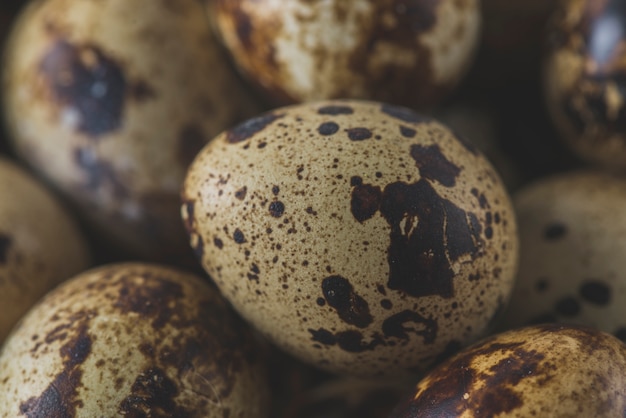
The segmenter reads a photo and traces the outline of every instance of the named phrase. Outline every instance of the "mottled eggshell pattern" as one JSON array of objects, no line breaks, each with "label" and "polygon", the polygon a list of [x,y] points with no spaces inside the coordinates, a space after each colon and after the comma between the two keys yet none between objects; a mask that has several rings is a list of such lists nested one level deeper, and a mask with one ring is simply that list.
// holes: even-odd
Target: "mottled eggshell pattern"
[{"label": "mottled eggshell pattern", "polygon": [[14,325],[29,308],[40,298],[56,285],[88,267],[90,262],[89,248],[81,232],[67,211],[54,196],[24,170],[18,166],[4,158],[0,158],[0,307],[0,344],[4,340]]},{"label": "mottled eggshell pattern", "polygon": [[591,326],[613,334],[626,341],[626,279],[624,275],[624,249],[626,245],[626,217],[621,215],[626,204],[626,179],[594,171],[576,171],[544,179],[527,186],[514,195],[514,205],[518,219],[520,242],[520,264],[518,276],[508,309],[502,317],[502,326],[509,328],[535,323],[556,321]]},{"label": "mottled eggshell pattern", "polygon": [[0,353],[0,417],[110,417],[114,416],[137,417],[267,418],[268,390],[262,355],[249,330],[234,314],[215,290],[195,276],[157,265],[130,263],[109,265],[85,272],[51,292],[22,320]]},{"label": "mottled eggshell pattern", "polygon": [[404,108],[373,102],[349,101],[323,101],[278,109],[250,120],[220,135],[202,150],[190,168],[184,186],[182,212],[192,243],[206,270],[239,312],[277,344],[300,359],[331,371],[358,375],[399,374],[406,370],[419,371],[441,356],[480,336],[510,294],[517,261],[516,225],[509,198],[495,171],[474,147],[434,120]]},{"label": "mottled eggshell pattern", "polygon": [[23,12],[11,34],[6,55],[2,90],[9,136],[16,153],[70,199],[100,234],[135,257],[179,263],[185,257],[193,261],[179,215],[179,192],[188,164],[207,141],[227,127],[258,112],[227,65],[211,32],[202,6],[193,0],[112,0],[104,2],[93,0],[36,0]]},{"label": "mottled eggshell pattern", "polygon": [[622,417],[626,408],[626,346],[610,335],[594,329],[547,324],[499,334],[464,350],[429,373],[417,386],[413,394],[398,406],[389,418],[457,417],[462,418],[497,417],[517,418],[546,417],[562,418],[581,417],[613,418]]},{"label": "mottled eggshell pattern", "polygon": [[562,2],[550,25],[548,51],[545,65],[544,86],[548,109],[555,124],[564,140],[583,159],[613,168],[626,168],[626,77],[626,4],[620,0],[574,0]]},{"label": "mottled eggshell pattern", "polygon": [[241,71],[276,102],[284,104],[295,102],[340,98],[370,99],[421,107],[434,104],[456,85],[470,65],[478,39],[480,24],[478,0],[353,0],[349,1],[337,0],[312,2],[307,0],[217,0],[206,2],[214,25]]}]

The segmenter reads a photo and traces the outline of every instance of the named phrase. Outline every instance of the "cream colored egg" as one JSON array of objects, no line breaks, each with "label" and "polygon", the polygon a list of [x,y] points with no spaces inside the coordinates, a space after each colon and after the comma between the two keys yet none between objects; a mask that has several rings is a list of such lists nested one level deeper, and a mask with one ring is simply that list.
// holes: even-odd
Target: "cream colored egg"
[{"label": "cream colored egg", "polygon": [[220,0],[205,2],[214,25],[241,71],[278,103],[341,98],[372,99],[421,107],[432,105],[438,101],[458,83],[471,63],[480,32],[479,2],[475,0],[420,0],[408,2],[404,0],[334,0],[313,2],[306,0]]},{"label": "cream colored egg", "polygon": [[11,329],[21,317],[35,302],[56,285],[88,267],[90,262],[90,253],[88,245],[67,209],[41,184],[22,168],[4,158],[0,158],[0,312],[0,343],[4,340]]},{"label": "cream colored egg", "polygon": [[544,417],[563,418],[579,417],[612,418],[622,417],[626,408],[626,345],[610,335],[594,329],[547,324],[512,331],[494,336],[466,349],[433,370],[419,383],[412,394],[396,408],[389,418],[453,417],[466,418],[495,417],[518,418]]},{"label": "cream colored egg", "polygon": [[626,179],[595,171],[576,171],[544,179],[527,186],[513,196],[520,230],[520,265],[518,277],[508,310],[504,316],[502,326],[508,328],[540,322],[556,321],[591,326],[613,334],[626,341],[626,279],[623,274],[626,243],[626,218],[621,215],[626,204]]},{"label": "cream colored egg", "polygon": [[20,323],[0,353],[0,416],[7,417],[111,417],[115,416],[146,417],[227,417],[256,418],[267,417],[268,391],[262,353],[251,333],[227,306],[216,291],[197,277],[157,265],[131,263],[105,266],[82,273],[47,295]]},{"label": "cream colored egg", "polygon": [[439,123],[404,108],[374,102],[325,101],[277,109],[248,121],[217,137],[203,149],[191,166],[184,185],[182,215],[204,267],[239,312],[279,346],[303,360],[334,372],[362,375],[393,374],[422,370],[441,356],[481,336],[498,310],[505,304],[511,289],[517,261],[516,225],[510,201],[496,172],[476,149]]},{"label": "cream colored egg", "polygon": [[4,62],[3,99],[10,140],[17,154],[71,200],[101,235],[135,256],[178,263],[186,257],[192,259],[178,214],[179,191],[186,169],[198,150],[212,137],[239,120],[256,113],[256,107],[233,75],[210,32],[202,7],[195,0],[108,0],[34,0],[21,16],[10,36]]}]

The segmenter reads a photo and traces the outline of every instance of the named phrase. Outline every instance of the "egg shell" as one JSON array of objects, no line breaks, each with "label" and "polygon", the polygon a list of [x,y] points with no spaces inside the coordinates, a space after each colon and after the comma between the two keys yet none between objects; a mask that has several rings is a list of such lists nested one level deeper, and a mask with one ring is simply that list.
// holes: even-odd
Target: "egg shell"
[{"label": "egg shell", "polygon": [[508,309],[502,316],[502,327],[509,328],[541,322],[556,321],[591,326],[613,334],[626,341],[626,279],[623,275],[624,265],[623,250],[626,246],[626,217],[620,216],[626,204],[626,179],[601,172],[585,170],[565,173],[534,182],[514,195],[514,205],[518,219],[520,242],[520,264],[518,276]]},{"label": "egg shell", "polygon": [[268,392],[262,350],[243,323],[235,316],[216,290],[195,276],[163,266],[148,264],[128,263],[108,265],[82,273],[47,295],[20,323],[0,353],[0,379],[3,389],[0,395],[0,416],[57,417],[83,416],[88,417],[132,416],[159,417],[267,417]]},{"label": "egg shell", "polygon": [[420,107],[430,106],[439,101],[458,83],[471,64],[480,29],[480,17],[478,0],[419,0],[408,2],[404,0],[369,1],[365,0],[312,2],[307,0],[218,0],[205,2],[214,25],[242,73],[277,103],[283,104],[324,99],[347,98],[372,99]]},{"label": "egg shell", "polygon": [[258,112],[257,107],[241,87],[211,33],[202,6],[193,0],[112,0],[104,2],[95,0],[42,0],[32,2],[20,17],[9,39],[4,64],[2,91],[9,138],[16,153],[74,204],[100,236],[135,257],[177,263],[184,259],[193,260],[178,213],[179,192],[186,169],[196,153],[212,137],[234,123]]},{"label": "egg shell", "polygon": [[0,344],[23,314],[47,292],[60,283],[88,267],[90,262],[90,253],[87,243],[78,227],[67,210],[56,197],[24,169],[3,157],[0,160],[0,238],[0,305],[2,312],[0,316]]},{"label": "egg shell", "polygon": [[626,108],[625,99],[626,79],[622,76],[626,68],[626,5],[620,0],[599,1],[583,0],[562,1],[550,24],[548,49],[544,72],[544,85],[546,100],[551,117],[565,142],[583,159],[609,168],[623,170],[626,166]]},{"label": "egg shell", "polygon": [[626,409],[626,346],[614,337],[594,329],[546,324],[496,335],[464,350],[429,373],[417,386],[413,394],[398,406],[388,418],[447,417],[471,418],[476,417],[505,417],[509,418],[546,417],[562,418],[571,417],[595,417],[600,418],[621,417]]},{"label": "egg shell", "polygon": [[251,323],[283,349],[303,360],[336,373],[371,375],[418,372],[444,354],[482,335],[493,317],[505,303],[512,287],[517,261],[516,227],[510,200],[496,172],[477,149],[434,120],[404,108],[373,102],[351,101],[324,101],[277,109],[246,122],[218,136],[199,153],[184,182],[182,213],[192,244],[205,269],[238,311]]}]

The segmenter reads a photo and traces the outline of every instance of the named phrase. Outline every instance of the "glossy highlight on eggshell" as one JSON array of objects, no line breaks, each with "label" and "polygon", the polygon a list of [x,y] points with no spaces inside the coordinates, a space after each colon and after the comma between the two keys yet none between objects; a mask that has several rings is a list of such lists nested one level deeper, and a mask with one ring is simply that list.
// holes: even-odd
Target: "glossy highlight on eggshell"
[{"label": "glossy highlight on eggshell", "polygon": [[[404,108],[383,103],[345,100],[317,102],[275,109],[221,134],[202,150],[190,168],[183,188],[181,212],[191,243],[206,270],[241,315],[283,349],[305,361],[332,372],[365,375],[418,372],[448,353],[481,336],[508,299],[517,263],[516,225],[507,193],[495,171],[473,145],[433,119]],[[326,127],[335,124],[331,134]]]}]

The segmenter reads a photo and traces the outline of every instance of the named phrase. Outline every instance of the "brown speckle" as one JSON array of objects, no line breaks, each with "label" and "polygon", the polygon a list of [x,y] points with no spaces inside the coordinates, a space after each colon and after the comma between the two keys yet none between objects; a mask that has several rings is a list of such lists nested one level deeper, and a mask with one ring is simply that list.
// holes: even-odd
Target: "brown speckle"
[{"label": "brown speckle", "polygon": [[335,309],[343,321],[349,324],[354,325],[360,328],[366,328],[373,320],[369,310],[368,303],[354,291],[353,287],[348,280],[340,276],[332,276],[325,278],[322,282],[322,289],[325,299],[331,307]]},{"label": "brown speckle", "polygon": [[234,231],[233,236],[233,238],[236,244],[242,244],[246,242],[245,236],[244,235],[242,231],[238,228]]},{"label": "brown speckle", "polygon": [[135,380],[131,388],[131,394],[122,400],[119,406],[118,413],[126,417],[136,418],[150,416],[153,414],[160,416],[192,417],[192,412],[179,406],[175,400],[179,392],[177,387],[173,380],[169,378],[163,370],[153,367],[142,372]]},{"label": "brown speckle", "polygon": [[364,140],[369,139],[373,136],[372,132],[369,129],[361,127],[355,127],[357,128],[353,128],[347,129],[347,133],[350,140],[355,141],[360,141]]},{"label": "brown speckle", "polygon": [[269,206],[269,211],[271,216],[278,218],[282,216],[284,212],[285,208],[284,204],[283,203],[279,201],[274,201],[276,202],[272,202]]},{"label": "brown speckle", "polygon": [[215,237],[213,241],[215,246],[219,249],[222,249],[223,247],[223,241],[220,239],[216,237]]},{"label": "brown speckle", "polygon": [[245,186],[235,192],[235,198],[239,200],[245,200],[245,199],[247,192],[247,187]]}]

